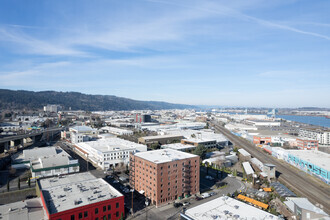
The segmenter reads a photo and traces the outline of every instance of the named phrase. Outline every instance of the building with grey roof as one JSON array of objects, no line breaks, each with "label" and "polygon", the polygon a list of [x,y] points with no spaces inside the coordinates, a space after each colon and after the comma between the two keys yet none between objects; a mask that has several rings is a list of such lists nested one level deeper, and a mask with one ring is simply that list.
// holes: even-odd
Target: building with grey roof
[{"label": "building with grey roof", "polygon": [[328,220],[330,219],[329,215],[320,208],[314,205],[306,198],[288,197],[284,203],[289,209],[297,218],[298,219],[302,220],[317,219],[321,219]]}]

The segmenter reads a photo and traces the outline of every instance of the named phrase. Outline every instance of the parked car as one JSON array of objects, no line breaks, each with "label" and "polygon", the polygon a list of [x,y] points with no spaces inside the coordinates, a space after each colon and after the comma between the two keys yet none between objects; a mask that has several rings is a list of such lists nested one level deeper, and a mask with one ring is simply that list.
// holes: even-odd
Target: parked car
[{"label": "parked car", "polygon": [[205,176],[206,179],[210,180],[214,180],[215,179],[211,176]]},{"label": "parked car", "polygon": [[119,183],[119,181],[118,180],[114,180],[113,183]]},{"label": "parked car", "polygon": [[183,206],[183,204],[179,202],[179,203],[176,202],[172,205],[176,208],[180,208],[179,207]]},{"label": "parked car", "polygon": [[196,196],[195,200],[198,201],[203,199],[203,198]]},{"label": "parked car", "polygon": [[205,193],[201,194],[202,199],[203,198],[207,198],[210,197],[210,194],[208,193]]},{"label": "parked car", "polygon": [[183,206],[187,206],[191,203],[187,201],[185,202],[183,202]]},{"label": "parked car", "polygon": [[218,193],[214,192],[212,192],[211,191],[210,196],[216,195]]}]

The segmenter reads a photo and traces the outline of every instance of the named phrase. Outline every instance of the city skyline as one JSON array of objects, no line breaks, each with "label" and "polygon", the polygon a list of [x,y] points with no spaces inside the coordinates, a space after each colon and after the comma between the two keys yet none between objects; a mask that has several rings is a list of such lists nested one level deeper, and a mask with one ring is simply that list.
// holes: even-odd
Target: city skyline
[{"label": "city skyline", "polygon": [[18,1],[1,1],[0,9],[0,87],[5,89],[41,91],[45,90],[66,91],[75,91],[90,94],[115,95],[140,100],[151,100],[196,105],[202,105],[274,107],[301,107],[305,106],[330,107],[329,99],[330,18],[328,14],[330,2],[314,1],[284,1],[268,2],[259,0],[230,2],[220,1],[152,1],[135,1],[131,3],[114,1],[91,3],[87,1],[52,2]]}]

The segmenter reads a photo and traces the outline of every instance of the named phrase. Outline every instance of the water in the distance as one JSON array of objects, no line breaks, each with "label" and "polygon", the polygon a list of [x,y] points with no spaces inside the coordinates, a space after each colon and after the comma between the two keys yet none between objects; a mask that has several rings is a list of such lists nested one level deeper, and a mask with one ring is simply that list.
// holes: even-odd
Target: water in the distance
[{"label": "water in the distance", "polygon": [[309,116],[291,115],[276,115],[277,118],[281,118],[292,121],[314,125],[326,127],[330,127],[330,119],[328,119],[324,117],[313,116]]}]

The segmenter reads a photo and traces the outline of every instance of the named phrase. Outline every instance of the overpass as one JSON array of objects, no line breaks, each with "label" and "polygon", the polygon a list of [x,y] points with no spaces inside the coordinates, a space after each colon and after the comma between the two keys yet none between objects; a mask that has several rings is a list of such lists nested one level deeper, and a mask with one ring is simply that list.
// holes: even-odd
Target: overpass
[{"label": "overpass", "polygon": [[18,135],[1,138],[0,139],[0,145],[2,145],[2,147],[0,147],[0,152],[4,151],[2,150],[7,150],[11,147],[13,147],[18,144],[16,143],[23,145],[27,138],[31,138],[34,143],[35,141],[36,136],[41,136],[41,139],[46,139],[45,135],[46,136],[52,136],[63,130],[65,128],[59,128],[55,127],[57,128],[50,128],[37,132],[29,133]]}]

